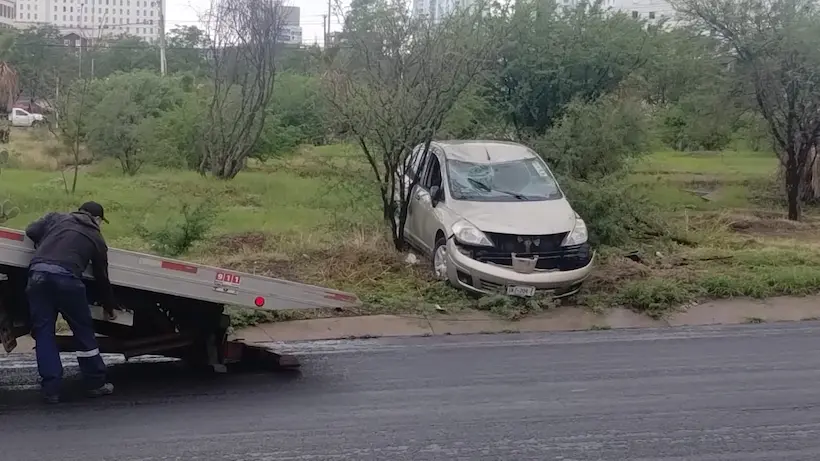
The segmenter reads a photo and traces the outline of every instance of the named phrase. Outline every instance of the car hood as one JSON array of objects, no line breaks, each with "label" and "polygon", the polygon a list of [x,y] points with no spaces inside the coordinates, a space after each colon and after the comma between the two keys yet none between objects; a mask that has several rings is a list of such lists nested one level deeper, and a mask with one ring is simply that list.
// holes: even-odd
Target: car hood
[{"label": "car hood", "polygon": [[565,198],[556,200],[538,201],[493,202],[465,201],[452,200],[449,205],[452,210],[462,218],[467,220],[484,232],[524,235],[545,235],[569,232],[575,227],[575,212]]}]

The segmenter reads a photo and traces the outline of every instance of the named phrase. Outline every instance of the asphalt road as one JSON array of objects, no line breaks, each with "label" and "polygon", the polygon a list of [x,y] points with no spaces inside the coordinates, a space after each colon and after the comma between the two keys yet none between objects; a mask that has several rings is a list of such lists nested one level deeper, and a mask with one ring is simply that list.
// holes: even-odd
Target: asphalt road
[{"label": "asphalt road", "polygon": [[78,382],[69,383],[69,401],[53,408],[40,403],[34,390],[25,389],[36,381],[30,358],[0,359],[0,459],[5,461],[46,460],[238,460],[249,461],[282,460],[540,460],[740,460],[819,460],[820,448],[820,323],[666,330],[608,331],[556,334],[443,337],[326,342],[283,345],[301,354],[304,368],[299,376],[249,371],[214,377],[194,375],[176,363],[139,363],[113,367],[112,376],[119,394],[105,400],[88,401],[76,395]]}]

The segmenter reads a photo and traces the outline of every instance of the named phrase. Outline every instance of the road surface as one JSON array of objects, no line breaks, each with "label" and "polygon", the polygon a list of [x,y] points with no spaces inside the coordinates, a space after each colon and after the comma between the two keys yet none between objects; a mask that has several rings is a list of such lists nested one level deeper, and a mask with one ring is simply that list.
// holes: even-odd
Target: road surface
[{"label": "road surface", "polygon": [[304,366],[300,376],[251,371],[208,378],[193,374],[176,363],[143,363],[112,367],[118,394],[106,400],[88,401],[77,396],[77,382],[69,383],[69,401],[53,408],[39,403],[36,392],[25,388],[35,382],[29,356],[0,359],[0,458],[4,460],[205,460],[265,461],[270,460],[517,460],[671,460],[819,460],[820,450],[820,324],[754,325],[721,328],[463,336],[326,342],[283,346],[301,354]]}]

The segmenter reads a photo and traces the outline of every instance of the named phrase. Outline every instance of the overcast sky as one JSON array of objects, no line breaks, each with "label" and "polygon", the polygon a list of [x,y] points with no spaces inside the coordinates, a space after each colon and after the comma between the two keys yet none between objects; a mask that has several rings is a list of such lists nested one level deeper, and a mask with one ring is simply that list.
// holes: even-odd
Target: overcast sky
[{"label": "overcast sky", "polygon": [[[327,0],[290,0],[286,4],[300,8],[300,20],[303,33],[303,42],[307,44],[322,43],[323,37],[323,14],[327,14]],[[211,0],[168,0],[166,14],[167,31],[178,25],[199,25],[198,17],[200,13],[208,8]],[[331,30],[340,30],[339,21],[335,14],[331,22]]]}]

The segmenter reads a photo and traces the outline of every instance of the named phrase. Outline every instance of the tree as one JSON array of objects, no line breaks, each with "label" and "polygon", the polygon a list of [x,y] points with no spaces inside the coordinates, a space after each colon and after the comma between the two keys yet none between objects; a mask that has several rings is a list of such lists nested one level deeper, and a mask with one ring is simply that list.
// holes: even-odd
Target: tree
[{"label": "tree", "polygon": [[[141,70],[147,70],[160,71],[159,48],[136,36],[123,35],[119,37],[100,39],[104,46],[95,46],[84,59],[88,64],[84,65],[83,74],[90,75],[94,78],[104,78],[119,72],[129,72]],[[93,74],[90,65],[91,59],[94,59]]]},{"label": "tree", "polygon": [[758,109],[767,122],[774,141],[774,148],[783,167],[789,219],[798,221],[802,215],[801,198],[810,182],[811,169],[816,161],[813,151],[820,138],[820,47],[820,17],[816,3],[811,0],[676,0],[675,4],[680,12],[695,23],[716,36],[732,48],[739,76],[749,83]]},{"label": "tree", "polygon": [[66,151],[72,159],[73,167],[73,176],[70,187],[65,174],[65,169],[61,169],[62,177],[66,194],[74,194],[76,191],[82,154],[87,139],[90,114],[92,107],[89,95],[91,84],[89,78],[75,81],[69,85],[64,86],[57,99],[55,104],[58,117],[49,125],[49,129],[61,141],[62,149],[58,149],[58,155]]},{"label": "tree", "polygon": [[576,97],[588,102],[615,90],[636,70],[644,66],[651,55],[650,42],[654,34],[642,21],[634,20],[624,13],[614,13],[603,8],[600,2],[589,4],[583,1],[575,8],[567,9],[550,0],[522,0],[516,3],[514,15],[497,19],[508,23],[509,34],[502,36],[503,46],[487,84],[494,105],[500,109],[519,137],[543,135],[552,124],[561,117],[567,104]]},{"label": "tree", "polygon": [[408,188],[403,187],[405,174],[409,171],[409,158],[415,146],[422,145],[427,149],[443,121],[462,93],[497,54],[498,37],[492,36],[485,17],[486,10],[481,5],[456,13],[437,24],[412,16],[404,4],[385,0],[375,0],[357,11],[358,17],[346,21],[346,45],[339,50],[326,74],[327,94],[334,111],[333,118],[351,133],[361,148],[379,185],[384,217],[392,231],[393,242],[398,250],[404,247],[404,226],[407,216],[409,190],[418,182],[418,172]]},{"label": "tree", "polygon": [[247,158],[252,154],[264,127],[268,113],[267,109],[273,94],[275,78],[275,60],[285,12],[281,1],[253,0],[215,0],[205,19],[207,35],[211,37],[209,55],[212,90],[212,97],[209,105],[207,127],[204,134],[206,140],[198,171],[222,179],[232,179],[244,168]]},{"label": "tree", "polygon": [[[2,112],[6,113],[10,112],[18,94],[18,73],[6,62],[0,60],[0,106],[2,106]],[[9,143],[10,133],[10,123],[6,120],[0,120],[0,143],[5,144]]]},{"label": "tree", "polygon": [[79,64],[74,54],[74,50],[64,46],[59,30],[53,26],[31,27],[19,32],[14,38],[13,43],[7,52],[5,59],[14,65],[19,75],[19,92],[15,99],[23,93],[27,99],[34,100],[41,99],[52,100],[56,97],[55,90],[58,80],[67,85],[78,76]]},{"label": "tree", "polygon": [[96,80],[93,90],[92,102],[94,109],[88,124],[88,144],[95,155],[115,158],[119,161],[124,174],[135,175],[146,161],[144,141],[141,137],[140,125],[148,119],[157,118],[181,105],[183,100],[179,78],[165,78],[148,71],[126,73],[118,73],[104,80]]},{"label": "tree", "polygon": [[196,77],[206,76],[208,72],[208,63],[206,58],[206,54],[209,44],[209,39],[204,30],[194,26],[177,26],[170,30],[167,36],[167,42],[169,50],[167,56],[168,70],[172,73],[186,73]]}]

